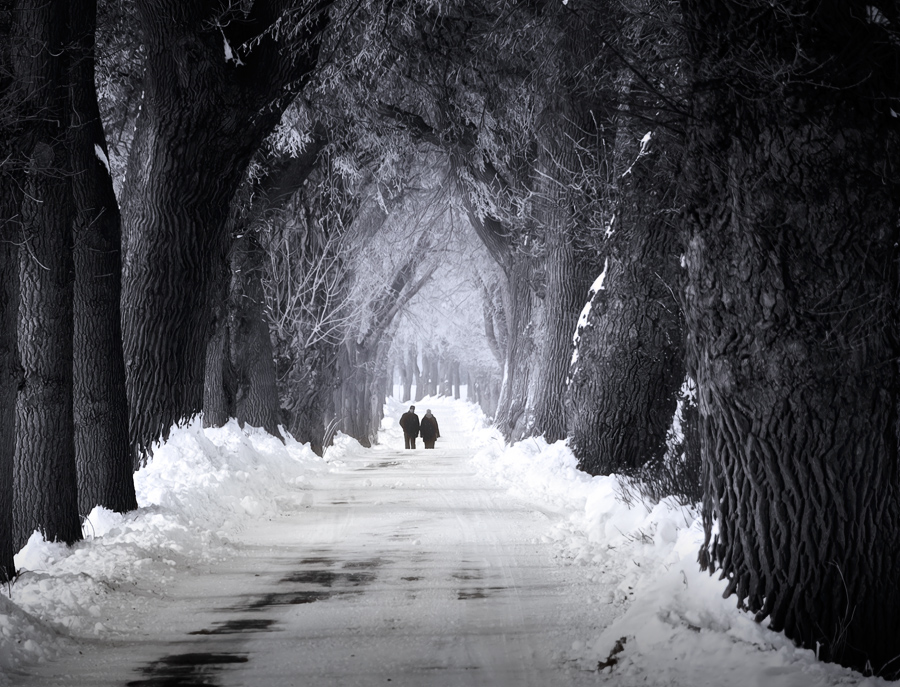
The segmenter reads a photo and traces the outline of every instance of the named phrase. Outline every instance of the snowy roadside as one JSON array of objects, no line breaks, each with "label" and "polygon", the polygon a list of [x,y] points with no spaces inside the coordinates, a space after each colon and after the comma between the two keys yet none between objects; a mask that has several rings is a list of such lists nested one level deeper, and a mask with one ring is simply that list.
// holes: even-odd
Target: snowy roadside
[{"label": "snowy roadside", "polygon": [[603,663],[598,683],[621,686],[642,685],[692,685],[790,687],[838,685],[874,686],[891,684],[879,678],[867,678],[849,669],[817,661],[814,652],[796,648],[783,634],[773,632],[736,607],[735,598],[722,599],[725,582],[698,570],[697,554],[704,537],[698,509],[681,507],[674,500],[628,505],[617,497],[618,487],[615,477],[592,477],[576,469],[576,459],[562,441],[549,445],[542,439],[530,439],[507,447],[497,435],[474,458],[482,473],[507,487],[514,495],[565,516],[554,532],[558,555],[563,564],[581,566],[607,602],[620,607],[620,616],[600,634],[575,644],[569,657],[584,670],[594,670]]},{"label": "snowy roadside", "polygon": [[288,440],[285,444],[260,430],[243,431],[233,422],[220,429],[203,429],[198,420],[173,431],[169,440],[154,450],[151,462],[134,475],[139,509],[124,516],[96,507],[83,523],[85,540],[72,547],[46,542],[36,532],[15,558],[20,576],[0,594],[0,684],[9,684],[9,672],[57,657],[71,649],[73,639],[113,637],[137,631],[151,606],[166,598],[166,587],[177,575],[198,574],[210,563],[241,554],[230,540],[251,521],[301,507],[310,476],[328,468],[307,446]]}]

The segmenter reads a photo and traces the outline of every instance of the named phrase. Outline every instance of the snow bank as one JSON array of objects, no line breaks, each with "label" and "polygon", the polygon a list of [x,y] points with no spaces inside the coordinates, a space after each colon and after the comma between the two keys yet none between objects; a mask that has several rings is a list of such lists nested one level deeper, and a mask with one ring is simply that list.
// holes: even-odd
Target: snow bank
[{"label": "snow bank", "polygon": [[83,525],[85,540],[71,547],[45,541],[36,531],[14,560],[21,575],[0,594],[0,684],[4,684],[4,673],[24,664],[42,661],[59,654],[72,636],[106,636],[138,628],[143,611],[150,607],[176,573],[235,554],[228,540],[250,520],[271,517],[299,506],[310,475],[326,469],[324,462],[307,447],[289,438],[285,443],[255,428],[241,429],[234,421],[219,429],[203,429],[199,420],[173,431],[168,441],[155,447],[149,464],[134,474],[139,510],[123,515],[98,507],[87,516]]},{"label": "snow bank", "polygon": [[734,598],[722,599],[725,583],[700,571],[696,556],[704,538],[698,509],[679,506],[674,500],[628,505],[618,498],[619,489],[616,477],[592,477],[578,470],[576,459],[563,441],[548,445],[541,437],[506,446],[495,442],[477,453],[474,460],[481,473],[506,486],[515,495],[562,516],[553,534],[559,558],[572,565],[583,566],[587,579],[606,592],[606,602],[619,608],[619,617],[600,634],[575,643],[567,659],[588,672],[606,664],[599,674],[600,682],[623,687],[634,685],[690,685],[792,687],[819,685],[888,685],[883,679],[868,678],[842,667],[817,661],[814,652],[795,647],[783,634],[772,632],[736,607]]}]

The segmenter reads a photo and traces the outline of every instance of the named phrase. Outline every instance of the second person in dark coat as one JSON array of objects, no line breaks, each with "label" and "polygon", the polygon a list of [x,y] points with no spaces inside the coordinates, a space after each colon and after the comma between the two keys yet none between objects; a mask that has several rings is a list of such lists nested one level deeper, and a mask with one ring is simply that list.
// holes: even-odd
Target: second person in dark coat
[{"label": "second person in dark coat", "polygon": [[439,427],[436,419],[429,408],[421,421],[420,426],[420,434],[423,440],[424,445],[426,449],[434,449],[436,439],[440,437]]}]

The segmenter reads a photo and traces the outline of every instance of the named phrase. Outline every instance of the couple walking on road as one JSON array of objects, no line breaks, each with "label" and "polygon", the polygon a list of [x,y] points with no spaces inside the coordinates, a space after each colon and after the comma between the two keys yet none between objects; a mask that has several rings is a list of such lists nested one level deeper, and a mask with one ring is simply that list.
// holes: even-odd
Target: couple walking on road
[{"label": "couple walking on road", "polygon": [[399,423],[404,432],[405,444],[406,449],[416,449],[416,437],[421,436],[426,449],[434,449],[436,439],[440,437],[438,424],[430,409],[427,410],[425,415],[420,422],[418,415],[415,414],[415,406],[410,406],[409,410],[401,416]]}]

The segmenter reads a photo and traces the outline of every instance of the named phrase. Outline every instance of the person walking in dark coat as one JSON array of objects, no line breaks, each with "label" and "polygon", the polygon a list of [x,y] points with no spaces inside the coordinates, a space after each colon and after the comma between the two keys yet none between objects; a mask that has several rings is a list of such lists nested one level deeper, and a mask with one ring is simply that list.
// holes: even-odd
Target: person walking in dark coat
[{"label": "person walking in dark coat", "polygon": [[435,446],[435,440],[440,437],[438,424],[430,409],[428,409],[420,424],[420,433],[426,449],[433,449]]},{"label": "person walking in dark coat", "polygon": [[410,406],[409,411],[403,414],[400,419],[399,423],[404,432],[405,444],[405,449],[416,449],[416,438],[419,434],[420,428],[420,423],[419,418],[415,413],[415,406]]}]

